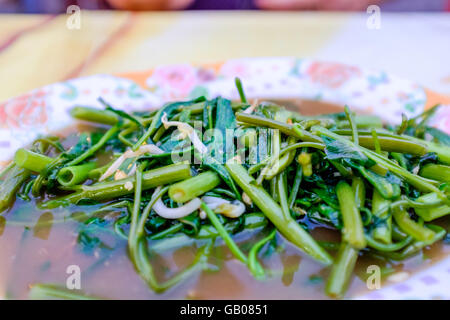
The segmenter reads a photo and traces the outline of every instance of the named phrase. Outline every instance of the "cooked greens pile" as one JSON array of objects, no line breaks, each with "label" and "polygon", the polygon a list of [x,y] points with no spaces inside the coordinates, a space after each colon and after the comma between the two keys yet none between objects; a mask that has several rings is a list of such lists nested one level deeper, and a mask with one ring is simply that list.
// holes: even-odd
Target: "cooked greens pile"
[{"label": "cooked greens pile", "polygon": [[[93,133],[80,133],[77,143],[66,149],[56,137],[39,138],[29,149],[19,149],[13,161],[2,174],[3,181],[0,187],[0,211],[10,208],[17,194],[25,202],[37,197],[39,207],[51,209],[61,206],[84,206],[104,204],[104,208],[120,209],[124,213],[113,222],[113,231],[128,241],[128,251],[138,273],[154,292],[161,292],[202,269],[209,268],[208,258],[214,245],[221,239],[236,259],[242,262],[257,279],[264,279],[268,274],[259,260],[261,250],[279,234],[319,263],[331,268],[325,292],[332,297],[343,297],[359,255],[370,254],[386,259],[402,260],[420,252],[424,248],[442,239],[448,232],[433,221],[450,214],[450,136],[426,125],[437,106],[412,119],[405,118],[399,126],[383,125],[378,117],[354,115],[347,107],[343,113],[307,117],[269,102],[249,104],[246,99],[240,81],[235,81],[242,101],[235,102],[219,97],[211,100],[201,97],[194,100],[168,103],[156,111],[126,113],[115,109],[102,99],[104,110],[80,106],[75,107],[70,111],[74,118],[102,125]],[[175,238],[181,234],[186,235],[200,247],[191,265],[169,280],[161,283],[155,275],[149,252],[156,241]],[[341,233],[341,241],[333,243],[315,240],[311,235],[310,228],[324,227]],[[241,248],[235,240],[236,235],[247,230],[254,230],[253,246]],[[102,224],[96,224],[97,228],[79,235],[79,242],[95,246],[95,231]]]}]

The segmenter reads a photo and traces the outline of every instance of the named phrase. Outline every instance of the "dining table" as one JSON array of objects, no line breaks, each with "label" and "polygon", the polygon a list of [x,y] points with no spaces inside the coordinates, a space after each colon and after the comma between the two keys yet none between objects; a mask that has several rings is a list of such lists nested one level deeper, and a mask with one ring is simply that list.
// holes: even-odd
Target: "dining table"
[{"label": "dining table", "polygon": [[304,57],[349,64],[381,70],[415,81],[439,94],[440,100],[450,104],[450,66],[449,62],[450,42],[450,13],[379,13],[377,24],[372,23],[373,15],[364,13],[238,11],[192,11],[158,12],[93,11],[83,10],[59,15],[34,15],[0,14],[0,102],[45,85],[94,74],[124,74],[150,69],[160,65],[184,63],[198,64],[213,63],[235,58],[285,56]]}]

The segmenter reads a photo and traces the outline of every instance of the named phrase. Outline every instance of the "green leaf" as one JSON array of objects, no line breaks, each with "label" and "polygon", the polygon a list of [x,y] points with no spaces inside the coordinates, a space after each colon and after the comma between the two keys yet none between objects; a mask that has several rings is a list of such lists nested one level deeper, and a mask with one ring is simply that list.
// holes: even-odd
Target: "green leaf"
[{"label": "green leaf", "polygon": [[323,201],[330,207],[336,210],[340,209],[339,208],[339,204],[335,192],[333,192],[332,188],[328,188],[328,185],[327,188],[323,189],[313,189],[313,192]]},{"label": "green leaf", "polygon": [[205,103],[205,105],[203,109],[203,125],[205,129],[210,129],[214,127],[213,118],[213,114],[216,109],[217,105],[217,97],[216,99],[210,100]]},{"label": "green leaf", "polygon": [[202,166],[207,168],[217,173],[220,177],[229,187],[235,194],[237,199],[241,201],[241,196],[231,176],[224,166],[218,162],[216,162],[218,161],[208,155],[204,157],[203,156],[203,161]]},{"label": "green leaf", "polygon": [[167,228],[168,221],[160,216],[155,214],[156,215],[151,215],[149,218],[146,222],[146,228],[150,230],[152,233],[156,233],[163,230],[166,226]]},{"label": "green leaf", "polygon": [[235,115],[232,109],[230,100],[219,97],[218,99],[217,97],[216,115],[215,128],[221,131],[225,138],[225,131],[228,129],[233,131],[236,127],[236,120]]},{"label": "green leaf", "polygon": [[[236,121],[234,113],[231,107],[231,101],[220,97],[219,97],[210,101],[205,105],[203,115],[203,120],[208,121],[208,125],[205,127],[212,127],[217,130],[221,133],[222,141],[217,141],[212,138],[207,145],[208,149],[208,154],[202,156],[202,166],[210,169],[216,172],[235,194],[238,199],[241,199],[241,195],[237,189],[233,180],[228,172],[222,164],[227,160],[227,156],[234,156],[234,142],[226,144],[226,137],[227,131],[234,136],[234,131],[236,127]],[[213,117],[215,119],[213,127],[209,122]],[[216,152],[220,154],[213,154]]]},{"label": "green leaf", "polygon": [[[224,154],[227,159],[231,156],[234,156],[234,142],[233,144],[234,131],[236,128],[236,119],[233,111],[231,107],[231,101],[220,97],[217,100],[216,112],[215,123],[215,128],[221,132],[222,138],[223,149]],[[227,135],[230,135],[229,139],[227,139]],[[219,143],[216,140],[215,143]]]},{"label": "green leaf", "polygon": [[327,137],[321,137],[326,145],[325,150],[326,155],[329,160],[352,160],[362,165],[367,164],[370,160],[358,149],[349,144],[342,141],[335,140]]},{"label": "green leaf", "polygon": [[167,152],[176,151],[180,151],[182,150],[190,145],[188,141],[184,140],[182,140],[168,139],[168,140],[161,144],[160,147],[163,151]]},{"label": "green leaf", "polygon": [[337,229],[342,229],[342,222],[340,216],[340,211],[332,207],[322,203],[322,204],[315,206],[308,210],[308,217],[313,220],[318,221],[316,222],[327,224],[333,226]]},{"label": "green leaf", "polygon": [[82,251],[86,254],[92,254],[96,248],[113,250],[113,247],[105,243],[101,238],[106,235],[105,227],[107,223],[107,221],[98,217],[93,217],[84,222],[84,224],[80,227],[77,239],[77,243],[81,246]]},{"label": "green leaf", "polygon": [[76,144],[65,153],[68,157],[68,158],[73,159],[77,157],[82,154],[91,147],[91,142],[87,133],[81,133],[78,140],[77,144]]},{"label": "green leaf", "polygon": [[435,142],[441,144],[441,145],[450,146],[450,135],[436,128],[430,127],[426,127],[425,131],[429,134],[434,138]]},{"label": "green leaf", "polygon": [[201,102],[206,101],[206,97],[205,99],[204,95],[193,100],[177,102],[169,103],[165,105],[160,109],[159,109],[154,118],[151,125],[152,129],[152,134],[157,130],[159,129],[162,124],[162,116],[163,116],[165,112],[167,115],[167,119],[170,119],[175,112],[176,111],[182,106],[188,106],[197,103]]},{"label": "green leaf", "polygon": [[[359,166],[358,169],[359,171],[367,181],[373,185],[373,187],[377,189],[384,199],[394,199],[400,196],[401,191],[400,186],[401,181],[396,177],[392,175],[385,177],[381,176],[376,173],[361,166]],[[392,181],[393,183],[389,182]]]},{"label": "green leaf", "polygon": [[201,220],[199,216],[196,212],[193,213],[183,218],[179,219],[184,225],[184,226],[182,230],[185,234],[192,236],[196,235],[199,231],[201,226]]}]

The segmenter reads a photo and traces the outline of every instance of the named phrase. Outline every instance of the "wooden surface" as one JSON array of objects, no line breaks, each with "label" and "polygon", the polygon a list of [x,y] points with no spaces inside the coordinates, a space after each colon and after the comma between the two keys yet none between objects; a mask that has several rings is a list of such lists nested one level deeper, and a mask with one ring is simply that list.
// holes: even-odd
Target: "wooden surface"
[{"label": "wooden surface", "polygon": [[[19,95],[37,87],[75,77],[100,73],[119,73],[143,70],[162,64],[185,62],[201,63],[222,61],[229,58],[263,56],[286,56],[309,57],[353,63],[370,67],[374,66],[415,80],[442,93],[450,95],[450,70],[447,63],[435,68],[433,63],[439,63],[438,51],[440,44],[445,49],[445,41],[436,41],[433,50],[423,50],[426,60],[416,64],[415,70],[401,65],[408,56],[386,50],[383,59],[364,60],[375,54],[373,50],[364,51],[365,45],[361,43],[352,43],[352,37],[368,32],[364,24],[366,17],[347,14],[319,13],[218,12],[129,13],[125,12],[93,12],[83,11],[81,15],[81,29],[69,30],[65,24],[69,16],[0,15],[0,101]],[[368,35],[380,37],[378,47],[387,46],[390,40],[376,30]],[[439,31],[427,30],[422,37],[435,39]],[[438,19],[446,21],[448,15]],[[409,53],[413,60],[415,53]],[[421,65],[425,70],[417,70]],[[400,72],[394,70],[398,65]]]}]

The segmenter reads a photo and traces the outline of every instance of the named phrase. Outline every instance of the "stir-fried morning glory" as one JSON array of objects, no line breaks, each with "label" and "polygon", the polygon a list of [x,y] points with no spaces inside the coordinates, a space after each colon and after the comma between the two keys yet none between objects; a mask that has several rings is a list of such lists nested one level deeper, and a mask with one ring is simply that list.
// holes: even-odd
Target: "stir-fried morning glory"
[{"label": "stir-fried morning glory", "polygon": [[[208,261],[214,246],[223,241],[233,256],[259,281],[269,277],[261,251],[275,239],[287,241],[330,271],[325,290],[332,297],[343,297],[359,257],[368,254],[394,260],[405,259],[443,238],[447,232],[434,221],[450,216],[450,136],[426,124],[436,107],[410,120],[404,116],[400,126],[384,125],[379,118],[372,116],[356,116],[346,107],[343,112],[312,117],[293,112],[273,103],[247,100],[239,78],[236,83],[241,101],[235,102],[220,97],[210,100],[204,97],[189,101],[171,102],[156,111],[126,113],[116,109],[101,99],[105,110],[81,106],[74,107],[70,114],[76,119],[98,124],[97,131],[81,133],[73,145],[64,148],[57,137],[38,138],[30,147],[17,150],[13,161],[1,174],[0,211],[10,210],[17,194],[24,202],[37,197],[39,207],[49,209],[67,206],[104,204],[104,208],[117,210],[124,213],[117,216],[112,231],[127,242],[128,252],[137,272],[153,291],[161,292],[210,267]],[[150,250],[155,241],[177,239],[181,234],[198,243],[197,255],[190,265],[170,279],[159,279],[153,269]],[[326,243],[315,239],[310,229],[321,226],[341,235],[336,243]],[[241,246],[235,235],[252,230],[253,246]],[[32,291],[59,294],[55,288],[37,284]],[[84,232],[81,243],[91,240]]]}]

